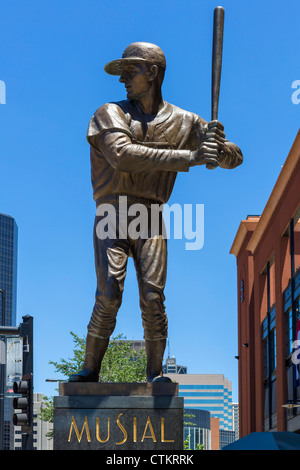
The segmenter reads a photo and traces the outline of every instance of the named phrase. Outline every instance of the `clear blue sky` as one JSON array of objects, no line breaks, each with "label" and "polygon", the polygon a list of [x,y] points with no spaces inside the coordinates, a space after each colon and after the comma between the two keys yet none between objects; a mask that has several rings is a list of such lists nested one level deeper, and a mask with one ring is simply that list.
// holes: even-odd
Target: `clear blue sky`
[{"label": "clear blue sky", "polygon": [[[35,391],[51,395],[56,385],[46,384],[45,379],[56,375],[48,360],[72,357],[73,343],[70,330],[83,337],[93,307],[95,283],[92,231],[95,208],[92,198],[89,155],[86,132],[90,117],[102,103],[125,98],[124,89],[117,78],[106,75],[103,68],[108,61],[120,57],[128,43],[139,41],[154,42],[162,48],[167,58],[167,70],[162,92],[165,100],[210,119],[211,60],[213,8],[219,4],[208,0],[185,0],[77,1],[13,0],[2,5],[0,20],[0,79],[6,84],[6,105],[0,105],[0,211],[15,217],[19,230],[17,323],[26,314],[34,316],[35,350]],[[218,170],[209,172],[202,167],[194,168],[188,173],[179,174],[170,203],[205,204],[205,242],[201,251],[186,251],[184,240],[170,240],[166,303],[169,320],[170,354],[176,356],[178,363],[188,366],[188,373],[222,373],[233,383],[233,399],[237,400],[237,309],[236,260],[229,252],[241,219],[262,212],[299,128],[300,105],[292,104],[292,81],[300,80],[299,59],[299,0],[287,0],[279,5],[272,1],[224,0],[221,4],[225,9],[224,49],[219,114],[228,139],[238,144],[244,153],[244,164],[234,171]],[[130,262],[115,334],[122,333],[129,339],[143,339],[134,268]]]}]

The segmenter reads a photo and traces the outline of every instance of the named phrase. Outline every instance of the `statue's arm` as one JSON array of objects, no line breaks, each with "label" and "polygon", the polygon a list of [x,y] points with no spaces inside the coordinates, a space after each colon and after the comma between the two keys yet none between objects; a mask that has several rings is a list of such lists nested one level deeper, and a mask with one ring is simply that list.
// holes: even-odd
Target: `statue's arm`
[{"label": "statue's arm", "polygon": [[191,166],[208,164],[216,162],[217,152],[217,145],[214,143],[201,141],[197,147],[189,146],[183,149],[163,149],[137,143],[132,138],[130,127],[128,126],[124,112],[115,104],[107,104],[99,108],[90,121],[87,136],[88,142],[108,161],[111,166],[119,171],[132,173],[158,171],[158,170],[180,172],[187,172]]},{"label": "statue's arm", "polygon": [[131,173],[161,171],[187,172],[191,166],[206,165],[216,164],[218,148],[216,144],[211,142],[202,142],[197,150],[171,149],[160,149],[140,144],[133,143],[130,137],[126,133],[115,131],[106,131],[97,137],[96,142],[96,146],[100,152],[104,156],[111,166],[119,171],[127,172]]},{"label": "statue's arm", "polygon": [[130,137],[123,132],[115,131],[107,131],[96,137],[96,149],[103,155],[113,168],[119,171],[134,173],[148,171],[155,171],[159,170],[172,171],[188,171],[191,163],[192,152],[188,150],[182,150],[160,149],[154,148],[139,144],[133,143]]},{"label": "statue's arm", "polygon": [[156,148],[146,145],[136,143],[132,138],[131,130],[124,112],[122,108],[115,103],[107,103],[99,108],[93,116],[89,123],[87,139],[91,146],[95,148],[108,162],[113,168],[119,171],[134,173],[138,172],[162,170],[169,171],[188,171],[191,163],[192,153],[189,149],[176,150]]}]

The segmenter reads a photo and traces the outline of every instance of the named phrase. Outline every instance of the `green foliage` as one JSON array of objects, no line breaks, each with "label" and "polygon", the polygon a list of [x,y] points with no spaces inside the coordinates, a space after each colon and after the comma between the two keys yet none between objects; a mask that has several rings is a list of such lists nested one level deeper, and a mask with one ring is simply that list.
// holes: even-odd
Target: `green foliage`
[{"label": "green foliage", "polygon": [[47,422],[53,423],[53,397],[47,398],[49,397],[45,396],[43,398],[43,405],[41,408],[39,417],[44,421],[49,421]]},{"label": "green foliage", "polygon": [[188,435],[186,439],[184,441],[184,449],[186,450],[190,450],[190,435]]},{"label": "green foliage", "polygon": [[133,341],[125,342],[121,334],[110,342],[103,360],[102,362],[100,376],[100,382],[116,382],[120,383],[125,382],[147,382],[146,373],[146,354],[145,349],[141,349],[138,353],[132,349]]},{"label": "green foliage", "polygon": [[[47,396],[44,396],[40,411],[39,415],[38,413],[38,418],[45,422],[53,423],[54,408],[53,401],[53,397],[48,398]],[[50,439],[54,438],[53,437],[53,429],[46,434],[46,436]]]},{"label": "green foliage", "polygon": [[[132,349],[133,341],[127,341],[121,334],[111,340],[108,347],[101,366],[100,379],[101,382],[146,382],[146,354],[144,349],[141,349],[139,353]],[[85,338],[78,337],[75,333],[71,332],[75,344],[72,358],[67,360],[61,358],[61,362],[49,361],[54,367],[57,373],[61,373],[67,378],[72,374],[76,374],[82,369],[85,353]]]},{"label": "green foliage", "polygon": [[[185,420],[186,418],[191,419],[195,418],[195,416],[196,415],[192,414],[185,413],[184,416]],[[193,422],[190,422],[184,421],[184,425],[187,426],[195,426],[197,425]]]},{"label": "green foliage", "polygon": [[[190,447],[190,435],[188,435],[186,439],[184,441],[184,449],[187,450],[191,450]],[[204,450],[204,444],[197,444],[195,451],[196,450]]]}]

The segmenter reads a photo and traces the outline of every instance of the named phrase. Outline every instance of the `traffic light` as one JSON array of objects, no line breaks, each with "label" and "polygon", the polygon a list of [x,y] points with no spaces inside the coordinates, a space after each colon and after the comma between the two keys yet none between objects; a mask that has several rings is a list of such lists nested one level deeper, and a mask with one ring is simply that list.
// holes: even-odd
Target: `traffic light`
[{"label": "traffic light", "polygon": [[32,373],[22,377],[22,380],[13,383],[13,389],[14,393],[21,396],[13,398],[13,407],[16,411],[20,411],[13,414],[13,425],[18,426],[26,427],[28,432],[32,428],[33,408],[33,400],[32,377]]},{"label": "traffic light", "polygon": [[13,415],[13,424],[17,426],[21,426],[22,442],[22,450],[33,450],[33,318],[28,315],[22,317],[24,321],[20,324],[19,331],[19,335],[23,340],[23,373],[22,380],[14,383],[13,388],[14,393],[18,394],[20,396],[14,398],[13,402],[13,406],[16,412]]}]

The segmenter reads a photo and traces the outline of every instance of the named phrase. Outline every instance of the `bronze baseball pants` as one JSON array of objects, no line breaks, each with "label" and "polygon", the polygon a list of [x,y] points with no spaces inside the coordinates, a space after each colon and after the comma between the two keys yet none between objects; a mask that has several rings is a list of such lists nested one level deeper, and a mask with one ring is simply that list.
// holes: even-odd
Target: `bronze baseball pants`
[{"label": "bronze baseball pants", "polygon": [[[95,296],[95,304],[88,327],[88,334],[103,338],[109,338],[113,332],[116,324],[117,313],[121,305],[127,266],[129,255],[133,258],[136,271],[139,290],[140,305],[145,339],[154,341],[167,338],[167,318],[164,305],[164,289],[166,280],[167,262],[167,240],[160,232],[153,236],[150,225],[145,237],[133,238],[128,235],[120,237],[119,223],[125,214],[121,215],[118,202],[110,202],[114,207],[116,216],[114,221],[116,238],[108,237],[104,239],[99,236],[98,224],[104,217],[96,214],[94,228],[94,242],[95,264],[97,279],[97,288]],[[128,205],[136,203],[136,199],[128,197]],[[133,217],[128,216],[127,221],[129,225]],[[146,206],[150,216],[150,205]],[[139,203],[143,204],[143,200],[139,199]]]}]

